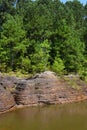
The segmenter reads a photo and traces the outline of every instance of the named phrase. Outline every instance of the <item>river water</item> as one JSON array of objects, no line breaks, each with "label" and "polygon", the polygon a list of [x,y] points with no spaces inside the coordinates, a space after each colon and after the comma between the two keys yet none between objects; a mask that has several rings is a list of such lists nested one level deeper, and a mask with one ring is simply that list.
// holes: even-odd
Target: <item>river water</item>
[{"label": "river water", "polygon": [[87,103],[85,102],[81,103],[68,104],[62,105],[51,106],[37,107],[31,107],[27,108],[19,109],[18,110],[7,113],[0,115],[0,130],[87,130]]}]

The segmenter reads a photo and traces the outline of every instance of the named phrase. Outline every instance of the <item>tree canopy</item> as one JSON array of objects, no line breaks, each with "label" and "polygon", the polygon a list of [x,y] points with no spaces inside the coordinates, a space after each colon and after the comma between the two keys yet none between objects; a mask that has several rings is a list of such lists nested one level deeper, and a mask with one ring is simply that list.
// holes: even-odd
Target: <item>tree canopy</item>
[{"label": "tree canopy", "polygon": [[0,70],[1,72],[5,72],[21,70],[21,72],[35,73],[47,70],[52,70],[60,74],[69,73],[75,73],[86,74],[87,72],[87,66],[86,68],[87,60],[87,8],[87,4],[85,5],[76,0],[71,1],[67,1],[64,5],[60,0],[34,0],[36,1],[30,0],[0,0]]}]

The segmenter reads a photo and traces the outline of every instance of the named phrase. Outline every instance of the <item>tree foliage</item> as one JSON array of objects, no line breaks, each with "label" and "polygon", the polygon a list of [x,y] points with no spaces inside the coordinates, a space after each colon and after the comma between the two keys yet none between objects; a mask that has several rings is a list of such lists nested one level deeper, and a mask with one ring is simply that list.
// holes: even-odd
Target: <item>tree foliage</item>
[{"label": "tree foliage", "polygon": [[36,1],[30,0],[0,0],[0,71],[3,72],[22,70],[20,71],[25,72],[34,73],[44,71],[50,69],[60,74],[67,73],[85,73],[86,75],[87,69],[86,65],[87,63],[87,51],[86,53],[87,47],[87,4],[85,5],[81,4],[79,1],[75,0],[71,1],[67,1],[64,5],[60,0],[34,0]]}]

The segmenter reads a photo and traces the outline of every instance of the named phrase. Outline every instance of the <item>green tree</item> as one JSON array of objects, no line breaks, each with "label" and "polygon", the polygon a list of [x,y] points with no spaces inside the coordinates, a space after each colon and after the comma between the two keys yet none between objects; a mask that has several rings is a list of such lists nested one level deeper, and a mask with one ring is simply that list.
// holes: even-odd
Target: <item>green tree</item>
[{"label": "green tree", "polygon": [[0,52],[1,52],[0,55],[1,63],[5,62],[6,66],[6,68],[4,69],[11,68],[13,70],[17,69],[15,68],[21,68],[22,70],[22,58],[25,57],[26,59],[26,50],[27,46],[29,46],[28,40],[26,38],[26,33],[23,29],[22,25],[22,21],[20,17],[18,16],[13,17],[12,15],[8,14],[7,15],[6,20],[2,27],[3,28],[1,32],[0,48],[1,49]]},{"label": "green tree", "polygon": [[63,59],[62,61],[59,57],[55,57],[55,58],[54,62],[52,66],[52,70],[58,74],[64,74],[64,70],[65,66],[64,67]]},{"label": "green tree", "polygon": [[49,40],[45,40],[41,43],[38,43],[36,44],[34,49],[35,49],[34,53],[30,55],[31,59],[31,66],[32,64],[31,69],[33,73],[38,72],[44,71],[48,69],[49,67],[49,59],[50,45],[48,41]]}]

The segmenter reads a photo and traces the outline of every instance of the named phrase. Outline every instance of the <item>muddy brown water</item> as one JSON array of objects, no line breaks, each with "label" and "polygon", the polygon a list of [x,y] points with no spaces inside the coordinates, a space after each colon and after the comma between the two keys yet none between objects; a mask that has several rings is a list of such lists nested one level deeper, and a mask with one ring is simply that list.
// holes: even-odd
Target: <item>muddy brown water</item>
[{"label": "muddy brown water", "polygon": [[7,113],[0,115],[0,130],[87,130],[87,102],[83,102],[81,103],[77,103],[61,105],[52,106],[38,107],[31,107],[27,108],[19,109],[18,110]]}]

